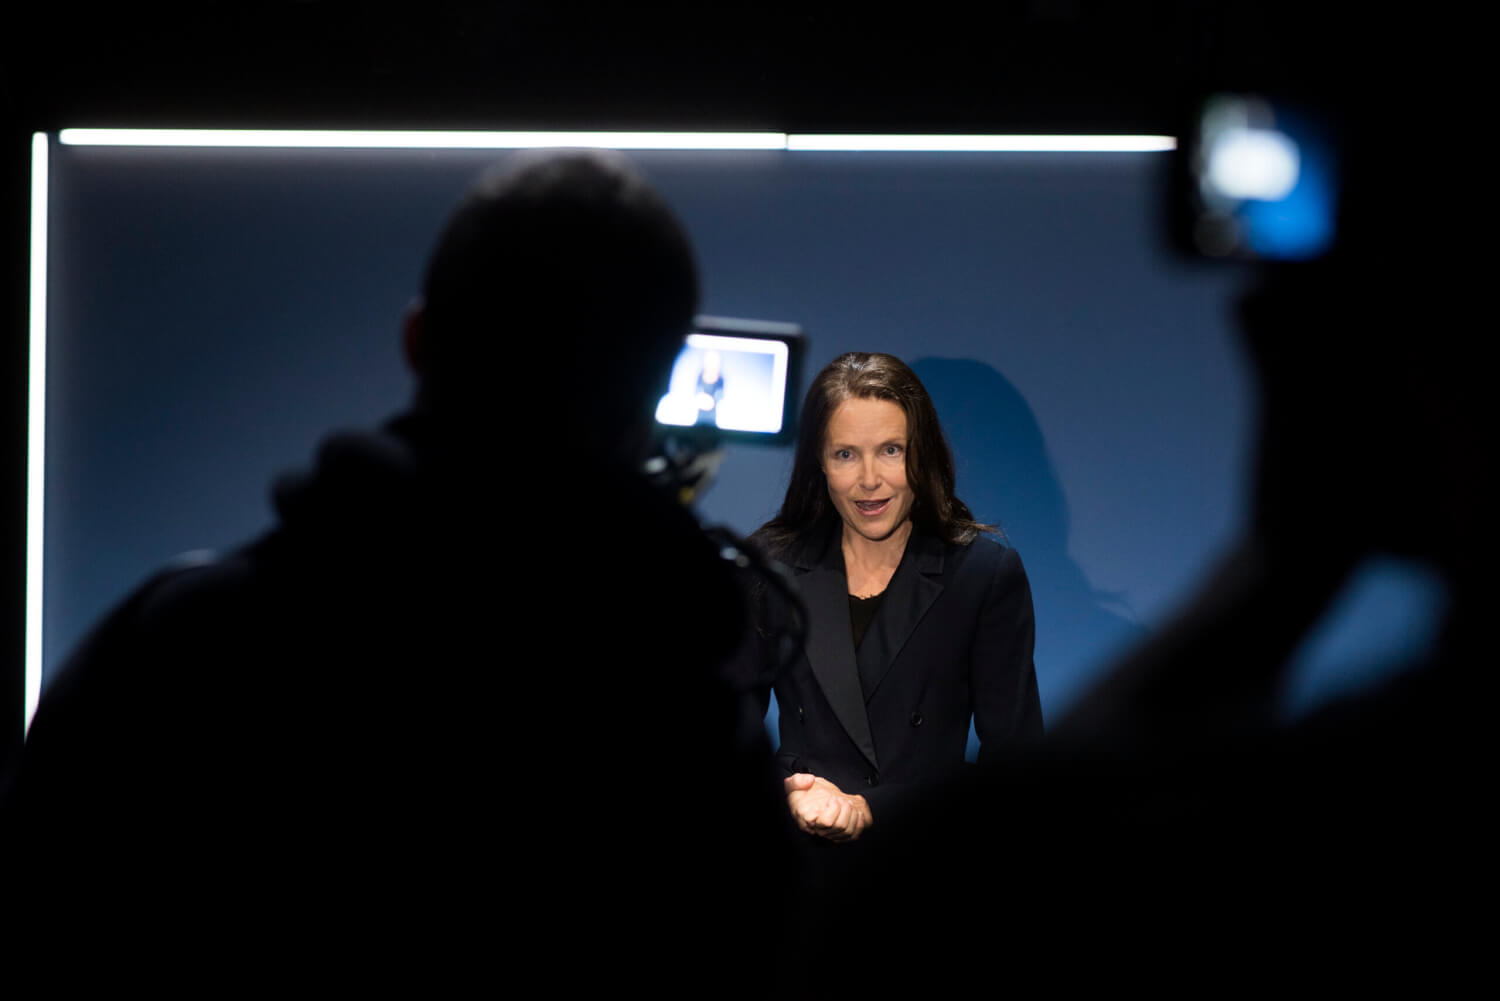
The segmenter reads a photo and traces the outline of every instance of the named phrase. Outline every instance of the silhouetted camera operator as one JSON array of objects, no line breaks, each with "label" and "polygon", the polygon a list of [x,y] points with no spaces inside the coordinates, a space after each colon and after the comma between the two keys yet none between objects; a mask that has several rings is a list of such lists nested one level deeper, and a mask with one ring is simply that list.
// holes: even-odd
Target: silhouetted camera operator
[{"label": "silhouetted camera operator", "polygon": [[[92,632],[45,695],[4,803],[5,835],[27,860],[26,883],[40,915],[88,915],[75,929],[81,944],[164,938],[279,964],[299,942],[317,941],[313,956],[371,977],[411,956],[428,970],[431,948],[465,969],[481,956],[504,965],[538,952],[571,954],[567,982],[646,980],[665,987],[692,971],[662,962],[662,941],[716,963],[744,953],[746,928],[757,925],[792,870],[782,852],[788,825],[766,747],[743,739],[736,700],[716,671],[743,629],[740,594],[725,565],[689,514],[639,476],[652,405],[695,310],[699,288],[689,240],[664,202],[620,157],[602,154],[529,154],[477,183],[444,228],[403,331],[405,355],[418,380],[413,407],[377,430],[329,436],[311,470],[276,485],[277,524],[268,534],[218,558],[163,570],[126,599]],[[159,917],[137,924],[134,903],[146,897]],[[753,986],[765,963],[730,975]],[[278,946],[261,943],[267,914]]]}]

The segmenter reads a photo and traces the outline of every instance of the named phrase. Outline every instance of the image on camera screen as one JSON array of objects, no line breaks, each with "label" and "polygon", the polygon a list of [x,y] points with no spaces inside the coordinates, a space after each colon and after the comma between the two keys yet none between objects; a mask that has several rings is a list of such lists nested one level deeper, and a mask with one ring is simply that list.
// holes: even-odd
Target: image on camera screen
[{"label": "image on camera screen", "polygon": [[668,389],[655,410],[658,424],[681,427],[707,427],[730,431],[773,434],[782,431],[788,370],[789,345],[778,340],[699,333],[689,335],[673,366]]}]

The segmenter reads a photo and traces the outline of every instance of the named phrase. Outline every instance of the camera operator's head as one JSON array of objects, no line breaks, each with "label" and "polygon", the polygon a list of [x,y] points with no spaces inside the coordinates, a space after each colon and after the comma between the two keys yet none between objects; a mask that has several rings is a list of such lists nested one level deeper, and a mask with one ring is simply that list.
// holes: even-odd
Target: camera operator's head
[{"label": "camera operator's head", "polygon": [[697,274],[688,237],[664,201],[620,155],[600,152],[556,151],[524,154],[478,181],[448,222],[429,261],[423,284],[422,305],[407,318],[407,356],[419,379],[419,408],[463,425],[493,424],[497,414],[597,455],[627,456],[646,426],[655,392],[681,344],[698,302]]}]

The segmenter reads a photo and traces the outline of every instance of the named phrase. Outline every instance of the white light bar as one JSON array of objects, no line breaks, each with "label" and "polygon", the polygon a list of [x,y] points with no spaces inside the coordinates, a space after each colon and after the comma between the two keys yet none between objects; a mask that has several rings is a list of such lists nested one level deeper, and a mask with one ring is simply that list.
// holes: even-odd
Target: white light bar
[{"label": "white light bar", "polygon": [[1176,149],[1175,137],[1146,135],[788,135],[786,149],[796,151],[949,152],[1155,152]]},{"label": "white light bar", "polygon": [[43,569],[45,456],[46,324],[48,193],[48,139],[45,133],[33,134],[31,177],[29,346],[25,635],[24,668],[24,730],[28,730],[39,701],[42,677]]},{"label": "white light bar", "polygon": [[449,149],[597,148],[628,150],[773,150],[857,152],[1166,152],[1177,147],[1174,137],[1145,135],[865,135],[855,134],[795,135],[767,132],[586,132],[540,131],[521,132],[160,129],[63,129],[58,136],[64,145],[360,149],[364,148]]},{"label": "white light bar", "polygon": [[471,149],[580,148],[694,150],[785,150],[786,135],[779,133],[690,132],[600,132],[522,131],[509,132],[409,131],[127,129],[63,129],[58,140],[66,145],[213,147]]}]

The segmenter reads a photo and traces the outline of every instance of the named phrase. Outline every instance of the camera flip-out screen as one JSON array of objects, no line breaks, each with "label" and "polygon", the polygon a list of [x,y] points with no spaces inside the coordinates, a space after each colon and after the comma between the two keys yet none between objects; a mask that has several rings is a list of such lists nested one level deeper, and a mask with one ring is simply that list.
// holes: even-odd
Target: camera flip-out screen
[{"label": "camera flip-out screen", "polygon": [[801,329],[791,324],[699,316],[673,366],[667,391],[656,407],[656,421],[663,432],[690,428],[732,440],[780,443],[791,440],[795,430],[795,404],[802,345]]}]

